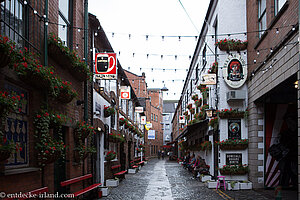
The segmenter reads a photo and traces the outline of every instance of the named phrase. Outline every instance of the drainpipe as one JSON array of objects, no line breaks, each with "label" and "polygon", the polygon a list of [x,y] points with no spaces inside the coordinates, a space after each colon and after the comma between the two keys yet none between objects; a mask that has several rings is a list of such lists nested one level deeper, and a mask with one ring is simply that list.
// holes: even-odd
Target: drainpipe
[{"label": "drainpipe", "polygon": [[[88,56],[88,0],[84,0],[84,60],[86,64],[88,64],[87,60]],[[88,80],[84,82],[84,121],[88,122]]]}]

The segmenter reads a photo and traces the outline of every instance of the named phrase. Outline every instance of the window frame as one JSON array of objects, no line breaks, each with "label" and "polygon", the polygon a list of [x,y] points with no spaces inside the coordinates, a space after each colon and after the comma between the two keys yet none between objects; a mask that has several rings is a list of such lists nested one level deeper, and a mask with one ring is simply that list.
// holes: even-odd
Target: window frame
[{"label": "window frame", "polygon": [[[266,7],[266,0],[258,0],[258,32],[259,38],[261,38],[267,28],[267,24]],[[263,1],[265,3],[265,7],[263,11],[261,9]],[[262,27],[262,26],[264,19],[265,21],[264,27]]]}]

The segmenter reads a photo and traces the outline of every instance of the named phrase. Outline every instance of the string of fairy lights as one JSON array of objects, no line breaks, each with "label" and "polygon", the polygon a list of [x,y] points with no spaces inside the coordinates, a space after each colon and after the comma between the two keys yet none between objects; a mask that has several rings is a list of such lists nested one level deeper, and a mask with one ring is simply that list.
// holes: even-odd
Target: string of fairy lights
[{"label": "string of fairy lights", "polygon": [[[110,34],[113,39],[119,36],[127,36],[128,40],[132,40],[138,37],[144,37],[146,42],[151,42],[151,38],[161,38],[161,42],[165,42],[167,38],[177,38],[179,42],[183,42],[185,38],[194,38],[196,42],[200,39],[204,39],[208,40],[210,37],[213,41],[216,38],[225,39],[226,36],[229,41],[234,36],[245,36],[245,41],[248,34],[255,34],[273,31],[278,35],[282,29],[289,29],[292,31],[296,31],[298,28],[298,24],[288,24],[283,26],[275,27],[264,30],[257,30],[231,33],[209,34],[200,37],[196,35],[165,35],[139,34],[125,33],[109,32],[105,32],[102,27],[98,27],[98,30],[94,31],[95,38],[101,33]],[[77,29],[78,33],[79,32],[86,30],[82,27],[72,26],[68,24],[60,24],[55,22],[49,21],[46,15],[42,15],[32,6],[27,0],[23,1],[23,5],[28,7],[40,20],[44,22],[46,26],[51,25],[61,26],[62,28]],[[139,56],[149,59],[152,57],[158,57],[162,60],[166,58],[173,57],[175,61],[182,57],[188,58],[189,60],[193,59],[191,55],[183,54],[166,54],[152,53],[130,52],[129,55],[131,54],[133,59]],[[140,70],[141,73],[144,70],[148,70],[152,72],[156,71],[169,72],[174,72],[183,71],[187,72],[190,70],[183,68],[177,67],[175,68],[171,66],[169,67],[134,67]],[[276,46],[272,47],[264,48],[249,51],[236,52],[241,55],[247,56],[247,53],[251,53],[256,52],[257,56],[261,55],[265,51],[272,53]],[[272,60],[269,67],[252,72],[250,75],[252,77],[259,72],[264,73],[271,69],[276,61],[277,60]],[[204,57],[216,57],[229,55],[234,53],[231,52],[224,52],[215,54],[213,51],[212,54],[208,54]],[[263,61],[258,62],[255,58],[253,61],[248,61],[246,65],[248,66],[255,65],[263,65],[267,62],[267,58]],[[165,79],[160,81],[163,83],[168,82],[183,82],[187,79]],[[285,44],[284,49],[291,45],[299,45],[299,37],[298,41]],[[74,43],[76,49],[78,49],[81,44]],[[199,55],[194,59],[199,59],[203,58],[203,55]],[[116,53],[120,56],[124,54],[123,52],[119,51]],[[209,69],[210,67],[208,64],[204,69]],[[222,65],[218,68],[222,70]],[[128,66],[129,71],[132,67]],[[155,82],[155,79],[152,79],[152,82]],[[102,51],[106,51],[103,48]],[[110,50],[106,50],[109,52]]]}]

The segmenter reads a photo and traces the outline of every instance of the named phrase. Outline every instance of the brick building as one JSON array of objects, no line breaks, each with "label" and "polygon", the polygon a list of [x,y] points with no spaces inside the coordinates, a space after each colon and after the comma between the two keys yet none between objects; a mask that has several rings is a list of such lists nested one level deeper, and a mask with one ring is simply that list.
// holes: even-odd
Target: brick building
[{"label": "brick building", "polygon": [[[77,139],[74,129],[79,130],[80,126],[77,122],[83,122],[90,125],[92,121],[91,105],[87,103],[91,96],[90,84],[88,80],[90,70],[88,66],[84,64],[84,13],[84,0],[74,0],[71,5],[66,1],[42,1],[35,0],[31,1],[12,1],[6,0],[1,2],[1,35],[6,36],[16,43],[15,49],[17,53],[10,55],[11,61],[11,67],[5,66],[1,67],[0,87],[2,92],[6,90],[10,95],[17,94],[24,97],[25,101],[21,102],[18,109],[10,112],[5,121],[4,138],[21,147],[16,153],[11,153],[7,161],[1,162],[0,189],[6,193],[26,192],[47,186],[49,193],[59,192],[64,193],[77,191],[82,188],[82,184],[72,184],[67,192],[66,187],[61,187],[60,182],[92,172],[91,154],[83,149],[92,147],[92,140]],[[42,124],[40,120],[50,120]],[[57,157],[65,153],[65,157]],[[36,55],[32,57],[29,52]],[[65,115],[67,120],[62,120]],[[2,60],[6,56],[1,55]],[[65,150],[63,145],[68,146]]]},{"label": "brick building", "polygon": [[[250,172],[249,177],[256,188],[272,188],[279,185],[288,186],[284,182],[290,182],[280,178],[285,177],[290,178],[288,174],[279,172],[287,170],[293,172],[292,176],[297,179],[299,172],[297,165],[299,158],[297,151],[299,144],[296,139],[299,137],[299,129],[288,128],[290,118],[297,124],[299,117],[299,93],[298,89],[299,69],[299,34],[298,27],[299,3],[297,0],[269,1],[262,0],[256,1],[247,1],[247,20],[248,42],[248,56],[249,66],[248,73],[250,74],[248,82],[249,112],[249,162]],[[271,156],[270,151],[270,147],[276,148],[276,144],[288,147],[289,151],[288,155],[281,163]],[[284,134],[288,130],[290,134]],[[290,167],[288,163],[292,163]]]}]

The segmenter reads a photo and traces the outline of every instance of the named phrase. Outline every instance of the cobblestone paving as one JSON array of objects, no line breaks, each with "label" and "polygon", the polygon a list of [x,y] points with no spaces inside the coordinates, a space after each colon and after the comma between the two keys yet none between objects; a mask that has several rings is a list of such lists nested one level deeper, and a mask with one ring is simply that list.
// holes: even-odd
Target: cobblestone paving
[{"label": "cobblestone paving", "polygon": [[[204,200],[221,200],[225,199],[234,200],[271,200],[275,199],[274,190],[269,191],[267,190],[251,190],[229,191],[219,190],[217,193],[215,189],[208,189],[204,183],[192,179],[192,174],[186,170],[180,165],[177,162],[165,160],[151,159],[137,174],[126,174],[126,179],[120,182],[119,186],[115,188],[111,188],[110,193],[108,197],[104,197],[101,199],[116,200],[120,199],[125,200],[136,200],[149,199],[149,191],[153,190],[153,186],[159,190],[164,190],[165,186],[171,187],[172,197],[161,195],[152,199],[175,200],[195,200],[199,199]],[[297,198],[296,192],[282,191],[282,200],[296,200]],[[167,177],[169,183],[165,184],[166,179],[165,178],[162,185],[153,185],[154,178],[162,179],[162,174]],[[154,170],[158,165],[166,167],[164,171]],[[158,190],[157,194],[161,194]],[[148,196],[145,198],[146,192]]]}]

